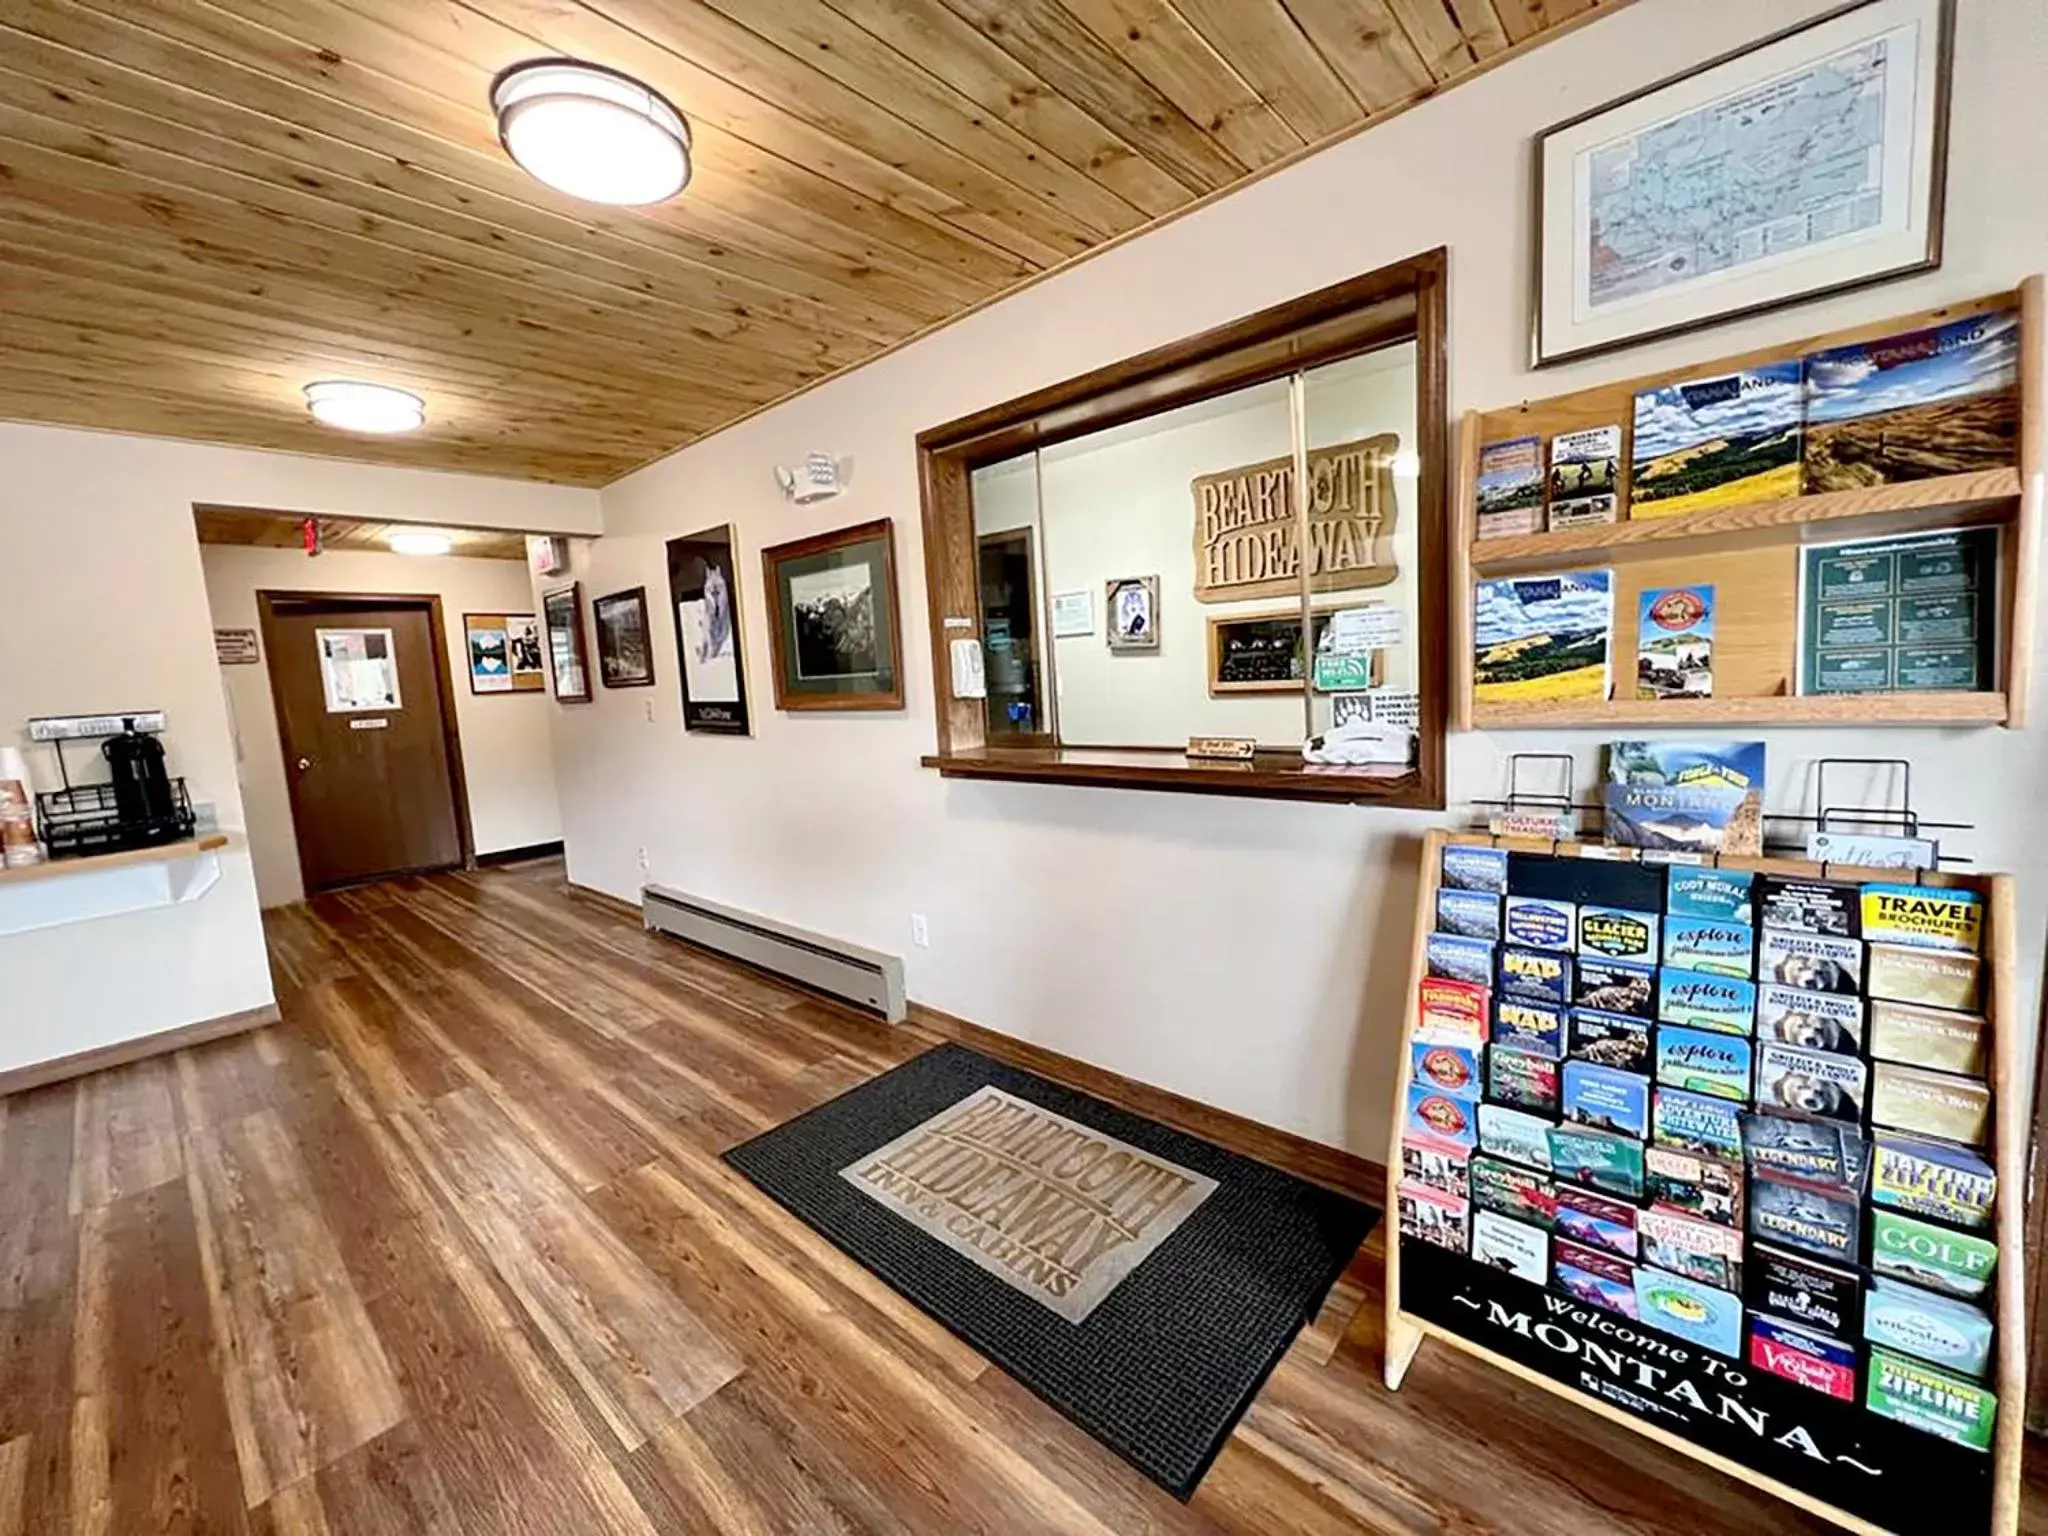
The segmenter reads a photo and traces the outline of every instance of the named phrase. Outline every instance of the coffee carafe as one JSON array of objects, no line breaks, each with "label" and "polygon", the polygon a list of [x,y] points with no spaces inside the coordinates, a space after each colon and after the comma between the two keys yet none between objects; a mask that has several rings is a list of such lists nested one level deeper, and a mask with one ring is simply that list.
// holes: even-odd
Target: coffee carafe
[{"label": "coffee carafe", "polygon": [[122,733],[105,739],[101,750],[110,767],[112,787],[117,813],[123,824],[146,825],[172,819],[177,813],[162,743],[155,735],[138,732],[131,719]]}]

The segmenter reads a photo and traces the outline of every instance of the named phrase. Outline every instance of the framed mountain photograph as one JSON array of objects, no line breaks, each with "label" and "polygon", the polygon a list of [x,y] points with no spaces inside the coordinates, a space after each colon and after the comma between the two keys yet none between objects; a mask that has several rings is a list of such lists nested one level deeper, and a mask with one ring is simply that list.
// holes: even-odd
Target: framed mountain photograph
[{"label": "framed mountain photograph", "polygon": [[596,598],[593,602],[600,680],[608,689],[651,686],[655,681],[648,610],[644,588],[636,588]]},{"label": "framed mountain photograph", "polygon": [[899,613],[895,582],[892,522],[883,519],[764,549],[764,572],[769,595],[776,704],[782,710],[869,710],[903,708]]}]

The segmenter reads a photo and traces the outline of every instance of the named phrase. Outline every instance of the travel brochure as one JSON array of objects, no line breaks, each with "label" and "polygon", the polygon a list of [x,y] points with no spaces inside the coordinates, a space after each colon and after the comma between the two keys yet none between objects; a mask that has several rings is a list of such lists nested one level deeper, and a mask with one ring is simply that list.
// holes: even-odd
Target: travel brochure
[{"label": "travel brochure", "polygon": [[[1424,981],[1421,1013],[1458,1021],[1412,1048],[1398,1206],[1404,1235],[1464,1256],[1512,1285],[1529,1285],[1751,1369],[1753,1375],[1982,1451],[1998,1408],[1992,1374],[1998,1245],[1992,1223],[1998,1191],[1987,1148],[1994,1110],[1979,989],[1986,905],[1971,889],[1603,860],[1459,845],[1444,852],[1438,922],[1462,930],[1499,926],[1497,939],[1434,933],[1431,956],[1467,979]],[[1623,810],[1638,830],[1720,852],[1732,827],[1761,823],[1762,743],[1619,742],[1612,747],[1608,789],[1645,792]]]},{"label": "travel brochure", "polygon": [[1645,699],[1712,697],[1713,691],[1712,652],[1713,648],[1715,591],[1713,584],[1689,587],[1643,590],[1638,599],[1637,698]]},{"label": "travel brochure", "polygon": [[1803,408],[1800,362],[1786,361],[1719,377],[1661,386],[1636,395],[1634,404],[1631,518],[1639,519],[1670,516],[1716,507],[1796,497],[1801,491],[1800,439]]},{"label": "travel brochure", "polygon": [[1482,702],[1552,702],[1607,699],[1609,689],[1609,638],[1612,627],[1612,580],[1610,571],[1598,570],[1478,582],[1475,605],[1475,697]]},{"label": "travel brochure", "polygon": [[1608,841],[1627,846],[1683,853],[1756,855],[1762,851],[1765,748],[1762,742],[1708,743],[1625,741],[1610,744],[1607,778],[1602,794]]}]

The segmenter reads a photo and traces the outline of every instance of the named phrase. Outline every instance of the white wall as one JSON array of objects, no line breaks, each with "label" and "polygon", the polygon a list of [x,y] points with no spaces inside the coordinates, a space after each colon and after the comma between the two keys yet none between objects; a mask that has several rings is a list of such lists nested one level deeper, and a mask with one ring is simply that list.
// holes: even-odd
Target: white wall
[{"label": "white wall", "polygon": [[[203,545],[202,564],[215,628],[257,628],[260,589],[440,596],[476,853],[481,855],[557,841],[562,837],[550,726],[551,703],[545,691],[477,695],[470,691],[463,614],[537,612],[525,563],[500,559],[416,558],[371,551],[329,550],[313,560],[297,550]],[[291,808],[267,656],[262,664],[221,667],[238,749],[238,771],[260,903],[267,908],[304,899]]]},{"label": "white wall", "polygon": [[[778,716],[768,704],[766,621],[758,583],[745,591],[745,639],[759,723],[753,741],[682,736],[670,687],[651,726],[616,708],[562,718],[561,774],[572,877],[623,896],[636,890],[643,845],[657,879],[905,955],[912,996],[1006,1032],[1369,1156],[1382,1156],[1421,830],[1451,817],[1108,790],[943,781],[916,761],[934,742],[913,436],[921,429],[1441,244],[1449,247],[1453,408],[1492,407],[2000,289],[2048,262],[2048,137],[2038,132],[2040,80],[2048,76],[2048,7],[1969,0],[1960,8],[1945,266],[1935,274],[1537,376],[1527,371],[1530,138],[1548,125],[1831,7],[1833,0],[1644,0],[1358,137],[616,484],[603,493],[607,535],[589,554],[599,587],[661,581],[661,539],[710,521],[735,520],[749,573],[761,545],[880,515],[895,519],[903,585],[909,708],[899,716]],[[1925,813],[1979,824],[1951,848],[2021,874],[2022,974],[2041,970],[2044,733],[1768,732],[1774,805],[1808,809],[1810,764],[1822,754],[1912,756]],[[1449,756],[1453,805],[1499,793],[1509,750],[1574,750],[1589,781],[1602,737],[1586,732],[1454,737]],[[815,448],[856,458],[850,495],[801,510],[779,500],[769,470]],[[931,948],[909,947],[908,913],[929,914]]]},{"label": "white wall", "polygon": [[[192,512],[194,502],[279,507],[466,525],[591,530],[597,526],[597,497],[591,492],[109,434],[0,423],[0,741],[17,742],[28,716],[151,707],[168,711],[167,745],[174,772],[187,776],[196,798],[215,803],[222,826],[240,832],[243,813]],[[0,1071],[261,1007],[272,1001],[250,855],[241,842],[224,857],[221,884],[192,905],[0,938]],[[31,770],[49,779],[49,758],[37,752]]]}]

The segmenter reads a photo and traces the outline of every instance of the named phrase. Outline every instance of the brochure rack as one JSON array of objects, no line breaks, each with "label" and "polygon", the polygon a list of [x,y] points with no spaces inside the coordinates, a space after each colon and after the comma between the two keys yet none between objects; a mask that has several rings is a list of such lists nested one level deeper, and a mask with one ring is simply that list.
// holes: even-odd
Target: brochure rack
[{"label": "brochure rack", "polygon": [[[1458,492],[1452,504],[1453,725],[1462,730],[1641,726],[1921,724],[1955,726],[2024,725],[2044,512],[2048,514],[2048,418],[2041,405],[2048,378],[2048,280],[2033,275],[2013,291],[1523,404],[1466,414],[1460,431]],[[1973,315],[2017,308],[2020,316],[2020,421],[2018,462],[2010,466],[1822,494],[1708,507],[1667,517],[1626,517],[1634,396],[1648,388],[1726,374],[1839,346],[1932,328]],[[2006,528],[1997,617],[1996,688],[1980,692],[1898,692],[1803,696],[1796,693],[1801,546],[1986,525]],[[1585,569],[1613,569],[1613,624],[1609,639],[1611,697],[1604,700],[1480,702],[1474,692],[1474,583],[1485,578],[1539,575]],[[1478,474],[1483,445],[1607,426],[1621,426],[1622,521],[1519,536],[1477,540]],[[1637,599],[1644,589],[1707,583],[1718,588],[1712,697],[1638,700],[1633,687]]]},{"label": "brochure rack", "polygon": [[2000,1258],[1985,1305],[1997,1327],[1986,1383],[1998,1396],[1998,1409],[1989,1450],[1979,1451],[1870,1412],[1857,1400],[1841,1401],[1680,1342],[1622,1317],[1544,1302],[1552,1293],[1401,1233],[1398,1213],[1404,1177],[1403,1133],[1429,936],[1436,928],[1443,851],[1448,845],[1496,848],[1558,860],[1597,860],[1649,870],[1635,849],[1525,841],[1435,830],[1423,840],[1416,924],[1397,1070],[1390,1146],[1385,1300],[1387,1385],[1396,1391],[1425,1339],[1435,1339],[1667,1447],[1769,1491],[1806,1511],[1870,1536],[1940,1527],[2010,1536],[2018,1530],[2026,1389],[2024,1199],[2030,1103],[2016,983],[2014,885],[2009,875],[1857,869],[1779,858],[1710,860],[1723,868],[1837,881],[1880,881],[1975,891],[1984,900],[1981,1010],[1989,1025],[1993,1129],[1985,1155],[1998,1175],[1993,1220],[1982,1236],[1996,1240]]}]

